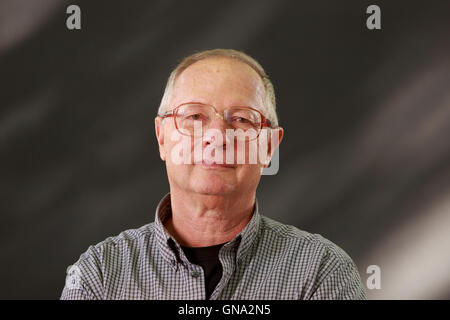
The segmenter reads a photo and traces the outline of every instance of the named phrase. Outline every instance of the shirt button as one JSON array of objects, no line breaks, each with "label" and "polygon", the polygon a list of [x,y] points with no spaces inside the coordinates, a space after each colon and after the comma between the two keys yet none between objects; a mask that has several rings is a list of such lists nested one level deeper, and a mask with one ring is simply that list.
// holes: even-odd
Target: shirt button
[{"label": "shirt button", "polygon": [[199,277],[200,275],[200,273],[196,271],[192,271],[191,274],[192,277],[195,278]]}]

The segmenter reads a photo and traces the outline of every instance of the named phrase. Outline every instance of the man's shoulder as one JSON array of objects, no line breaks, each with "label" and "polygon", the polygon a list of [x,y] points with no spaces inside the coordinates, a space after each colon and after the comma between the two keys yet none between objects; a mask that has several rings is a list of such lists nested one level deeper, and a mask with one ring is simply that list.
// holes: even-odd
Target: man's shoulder
[{"label": "man's shoulder", "polygon": [[124,230],[117,235],[108,237],[102,241],[94,245],[90,246],[88,250],[80,256],[80,260],[82,260],[93,254],[95,255],[98,254],[106,253],[110,254],[115,251],[134,250],[138,248],[142,248],[146,246],[151,245],[150,241],[154,234],[155,229],[154,226],[154,221],[137,228]]},{"label": "man's shoulder", "polygon": [[[302,289],[301,299],[365,299],[365,294],[356,265],[347,253],[337,245],[321,235],[308,232],[291,225],[285,224],[263,216],[261,220],[261,232],[259,244],[260,256],[264,257],[265,261],[270,260],[280,271],[284,266],[296,279],[300,276]],[[270,251],[270,255],[265,253]]]},{"label": "man's shoulder", "polygon": [[118,235],[109,237],[104,240],[96,245],[97,246],[112,245],[116,246],[125,243],[130,243],[139,242],[147,239],[154,234],[154,222],[143,225],[144,226],[138,227],[140,228],[128,229],[119,233]]},{"label": "man's shoulder", "polygon": [[67,276],[61,299],[102,299],[104,295],[104,281],[114,281],[115,274],[121,272],[134,263],[134,255],[144,254],[149,251],[148,248],[153,245],[152,236],[154,233],[154,223],[149,223],[138,228],[125,230],[116,236],[112,236],[94,245],[89,246],[87,250],[81,255],[77,262],[67,268]]},{"label": "man's shoulder", "polygon": [[274,237],[283,242],[288,243],[291,249],[300,253],[303,255],[320,256],[322,261],[325,260],[334,260],[339,264],[354,263],[350,257],[341,247],[319,234],[315,233],[311,233],[300,229],[292,225],[282,223],[268,217],[262,215],[262,231],[265,236],[270,238]]}]

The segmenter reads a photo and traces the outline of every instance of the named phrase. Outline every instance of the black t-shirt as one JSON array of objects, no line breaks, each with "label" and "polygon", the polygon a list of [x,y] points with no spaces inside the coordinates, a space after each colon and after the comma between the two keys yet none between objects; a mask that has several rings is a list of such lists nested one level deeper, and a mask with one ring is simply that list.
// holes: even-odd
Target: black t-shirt
[{"label": "black t-shirt", "polygon": [[218,255],[221,248],[225,243],[206,247],[189,247],[181,246],[187,258],[191,263],[201,266],[204,272],[205,276],[206,299],[210,299],[209,298],[222,277],[222,266],[219,259]]}]

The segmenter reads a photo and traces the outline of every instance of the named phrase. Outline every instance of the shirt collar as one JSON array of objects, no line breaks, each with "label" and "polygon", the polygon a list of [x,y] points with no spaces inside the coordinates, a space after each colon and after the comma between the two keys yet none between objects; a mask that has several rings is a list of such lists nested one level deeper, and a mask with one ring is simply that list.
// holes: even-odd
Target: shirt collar
[{"label": "shirt collar", "polygon": [[[155,229],[156,239],[161,253],[163,257],[172,267],[175,271],[177,268],[177,263],[182,255],[180,246],[177,242],[168,232],[164,226],[164,223],[172,214],[170,197],[170,193],[165,195],[157,206],[155,218]],[[259,233],[261,216],[259,215],[258,203],[256,199],[253,215],[249,222],[239,234],[225,245],[226,248],[231,248],[236,251],[236,262],[238,262],[247,255],[252,245],[255,241]]]}]

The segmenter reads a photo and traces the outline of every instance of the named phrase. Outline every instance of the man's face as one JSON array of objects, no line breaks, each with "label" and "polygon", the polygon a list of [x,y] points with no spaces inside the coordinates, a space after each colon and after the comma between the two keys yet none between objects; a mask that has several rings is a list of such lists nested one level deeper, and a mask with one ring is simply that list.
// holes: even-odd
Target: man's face
[{"label": "man's face", "polygon": [[[178,76],[173,89],[168,111],[182,104],[190,102],[198,102],[215,107],[218,113],[222,113],[226,109],[232,106],[250,106],[259,110],[263,115],[268,116],[264,105],[265,87],[258,74],[249,66],[239,61],[228,58],[216,57],[199,61],[190,66]],[[194,164],[181,164],[173,158],[173,149],[181,142],[172,138],[177,136],[177,130],[174,124],[173,118],[162,119],[157,116],[155,123],[161,158],[166,161],[166,166],[170,185],[173,192],[180,191],[211,195],[223,195],[246,192],[254,192],[258,185],[263,167],[261,163],[253,164],[248,164],[248,141],[246,148],[246,164],[219,165],[202,162]],[[215,118],[208,128],[219,130],[224,138],[222,143],[218,143],[213,139],[192,138],[189,146],[194,155],[194,144],[198,150],[205,151],[205,148],[217,150],[222,149],[225,156],[225,130],[230,128],[223,119]],[[282,135],[282,129],[278,129],[280,140]],[[235,151],[238,143],[234,143]]]}]

